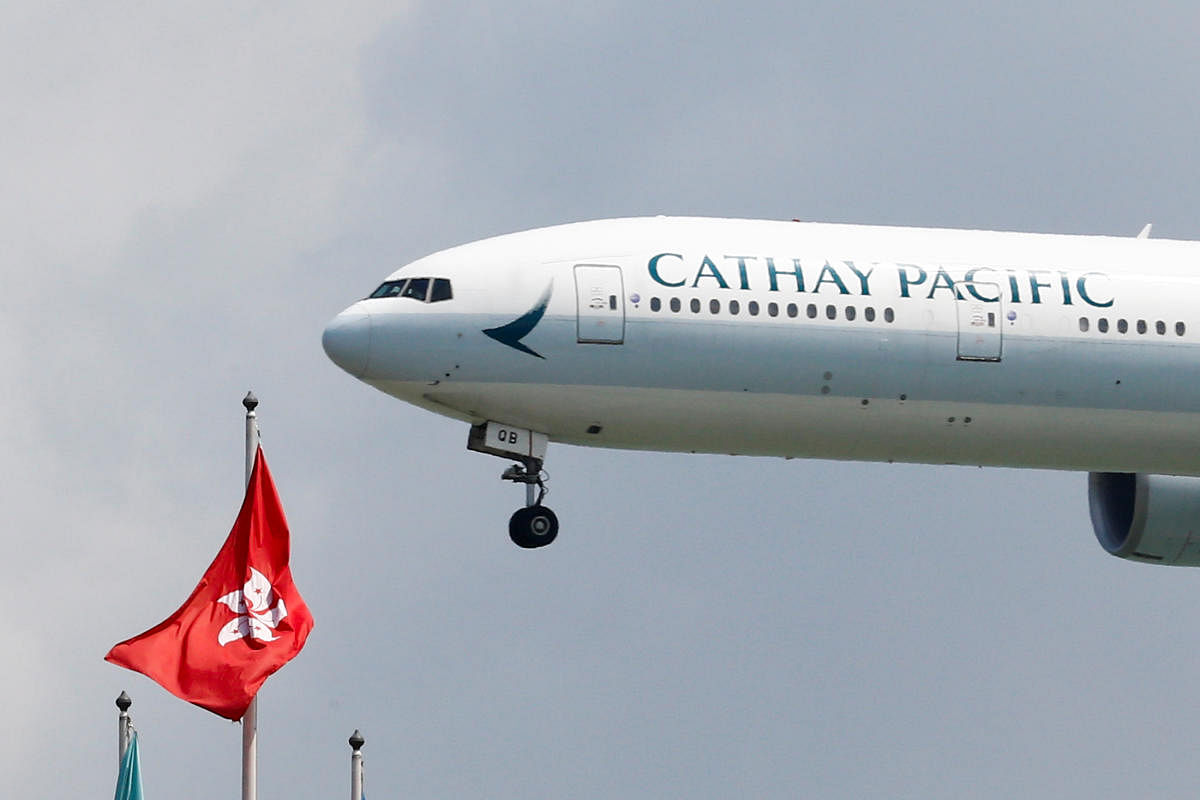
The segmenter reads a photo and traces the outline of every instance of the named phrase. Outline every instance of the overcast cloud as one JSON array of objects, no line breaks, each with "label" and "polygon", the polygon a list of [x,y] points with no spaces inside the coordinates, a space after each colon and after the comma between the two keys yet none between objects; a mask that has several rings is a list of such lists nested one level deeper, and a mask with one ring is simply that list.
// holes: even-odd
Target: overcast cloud
[{"label": "overcast cloud", "polygon": [[131,693],[150,797],[237,796],[240,730],[101,660],[109,646],[156,623],[183,601],[227,533],[242,498],[242,394],[257,392],[265,447],[293,529],[293,574],[317,620],[308,648],[261,693],[260,795],[265,798],[344,794],[351,731],[364,731],[369,797],[1114,797],[1190,795],[1197,783],[1194,607],[1198,572],[1128,564],[1105,555],[1090,533],[1082,474],[609,452],[552,445],[547,466],[563,532],[553,548],[525,553],[508,542],[505,524],[522,493],[497,479],[504,462],[465,451],[466,426],[390,400],[327,362],[318,342],[324,322],[403,263],[443,247],[510,230],[604,216],[677,213],[1133,235],[1150,220],[1156,236],[1200,239],[1197,10],[1173,3],[922,3],[590,4],[576,11],[548,2],[178,5],[25,3],[0,11],[0,162],[5,290],[0,296],[0,365],[12,385],[0,407],[8,554],[0,565],[1,677],[9,722],[0,733],[0,786],[6,795],[106,796],[115,782],[115,695]]}]

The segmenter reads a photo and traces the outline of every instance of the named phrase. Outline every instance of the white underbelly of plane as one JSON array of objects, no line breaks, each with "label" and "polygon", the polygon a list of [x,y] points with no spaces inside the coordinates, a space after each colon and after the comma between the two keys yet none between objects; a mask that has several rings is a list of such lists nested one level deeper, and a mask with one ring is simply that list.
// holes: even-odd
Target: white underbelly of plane
[{"label": "white underbelly of plane", "polygon": [[588,446],[643,450],[872,461],[884,461],[1200,475],[1200,414],[861,398],[830,395],[797,395],[614,387],[499,383],[421,383],[370,381],[377,389],[438,413],[474,423],[491,420],[546,433],[552,441]]}]

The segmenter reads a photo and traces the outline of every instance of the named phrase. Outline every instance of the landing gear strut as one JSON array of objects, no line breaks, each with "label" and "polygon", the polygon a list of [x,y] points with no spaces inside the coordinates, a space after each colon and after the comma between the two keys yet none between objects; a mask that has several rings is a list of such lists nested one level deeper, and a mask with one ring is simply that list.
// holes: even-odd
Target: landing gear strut
[{"label": "landing gear strut", "polygon": [[[547,492],[542,472],[542,460],[530,457],[522,459],[522,463],[510,466],[500,477],[504,480],[526,484],[526,506],[513,513],[509,521],[509,534],[512,541],[520,547],[528,549],[543,547],[553,542],[558,533],[559,523],[553,511],[541,504]],[[535,499],[535,486],[537,490]]]}]

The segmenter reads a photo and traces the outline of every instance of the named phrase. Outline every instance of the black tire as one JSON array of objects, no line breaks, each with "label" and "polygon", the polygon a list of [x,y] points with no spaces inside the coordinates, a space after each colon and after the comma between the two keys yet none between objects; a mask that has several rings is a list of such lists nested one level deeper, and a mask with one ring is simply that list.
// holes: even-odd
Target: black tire
[{"label": "black tire", "polygon": [[554,541],[558,533],[559,525],[556,514],[545,506],[536,505],[518,509],[511,517],[509,523],[509,533],[512,540],[517,546],[527,549],[543,547]]}]

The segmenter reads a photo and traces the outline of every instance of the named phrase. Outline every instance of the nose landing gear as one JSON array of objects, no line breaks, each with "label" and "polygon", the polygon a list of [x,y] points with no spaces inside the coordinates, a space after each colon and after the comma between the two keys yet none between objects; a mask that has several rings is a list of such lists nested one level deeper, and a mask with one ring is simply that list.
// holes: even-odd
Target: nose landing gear
[{"label": "nose landing gear", "polygon": [[513,513],[509,522],[509,534],[512,541],[520,547],[528,549],[543,547],[553,542],[558,533],[559,525],[556,514],[541,504],[547,492],[543,467],[548,439],[547,434],[491,421],[472,426],[468,436],[468,449],[516,461],[500,476],[504,480],[526,485],[526,506]]},{"label": "nose landing gear", "polygon": [[[509,535],[513,542],[520,547],[528,549],[543,547],[553,542],[558,533],[559,524],[556,516],[552,510],[541,504],[547,492],[542,471],[542,461],[532,458],[527,458],[520,464],[514,464],[502,474],[501,479],[526,484],[526,507],[519,509],[512,514],[509,521]],[[535,485],[538,491],[535,499],[534,492]]]}]

